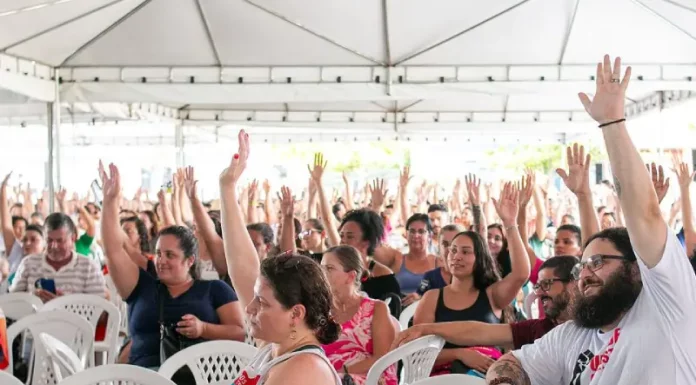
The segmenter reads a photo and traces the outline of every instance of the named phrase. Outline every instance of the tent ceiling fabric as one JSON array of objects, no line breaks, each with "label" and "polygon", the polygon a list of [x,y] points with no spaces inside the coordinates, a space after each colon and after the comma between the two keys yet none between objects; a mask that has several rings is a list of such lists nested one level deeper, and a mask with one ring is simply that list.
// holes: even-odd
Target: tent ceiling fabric
[{"label": "tent ceiling fabric", "polygon": [[0,53],[59,68],[62,79],[61,96],[68,102],[155,103],[204,120],[264,112],[282,113],[297,112],[391,113],[393,121],[403,114],[432,113],[497,113],[497,121],[505,121],[508,112],[565,112],[559,120],[568,120],[581,110],[574,91],[591,91],[592,66],[605,53],[620,55],[647,79],[632,84],[630,99],[642,99],[660,90],[695,90],[686,80],[696,66],[696,3],[692,0],[428,0],[87,0],[0,0]]}]

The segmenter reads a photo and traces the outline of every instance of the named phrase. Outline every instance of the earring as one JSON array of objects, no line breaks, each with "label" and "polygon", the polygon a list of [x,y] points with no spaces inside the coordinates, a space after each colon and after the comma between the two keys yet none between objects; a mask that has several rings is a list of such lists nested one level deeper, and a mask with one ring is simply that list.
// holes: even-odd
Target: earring
[{"label": "earring", "polygon": [[294,323],[291,325],[292,329],[290,335],[290,339],[292,340],[296,340],[297,335],[297,331],[296,331]]}]

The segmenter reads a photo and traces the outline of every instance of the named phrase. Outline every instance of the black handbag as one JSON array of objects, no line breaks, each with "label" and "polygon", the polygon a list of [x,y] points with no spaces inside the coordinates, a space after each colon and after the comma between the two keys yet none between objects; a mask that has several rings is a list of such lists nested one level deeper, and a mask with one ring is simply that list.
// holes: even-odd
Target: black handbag
[{"label": "black handbag", "polygon": [[[177,326],[176,323],[170,324],[166,324],[164,320],[164,299],[170,295],[165,285],[158,283],[158,290],[157,294],[159,313],[160,343],[160,364],[164,363],[167,359],[180,351],[202,341],[199,339],[190,339],[182,335],[176,331]],[[174,374],[171,380],[178,385],[195,385],[195,380],[189,367],[185,365]]]}]

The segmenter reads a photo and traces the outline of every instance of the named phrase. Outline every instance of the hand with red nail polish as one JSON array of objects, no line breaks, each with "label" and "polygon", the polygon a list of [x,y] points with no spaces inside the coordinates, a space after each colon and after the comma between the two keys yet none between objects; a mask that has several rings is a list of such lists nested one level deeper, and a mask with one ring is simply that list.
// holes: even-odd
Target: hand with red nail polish
[{"label": "hand with red nail polish", "polygon": [[238,137],[238,151],[234,154],[228,167],[220,174],[220,183],[221,187],[230,187],[234,188],[239,180],[246,166],[249,155],[249,136],[244,130],[240,130]]}]

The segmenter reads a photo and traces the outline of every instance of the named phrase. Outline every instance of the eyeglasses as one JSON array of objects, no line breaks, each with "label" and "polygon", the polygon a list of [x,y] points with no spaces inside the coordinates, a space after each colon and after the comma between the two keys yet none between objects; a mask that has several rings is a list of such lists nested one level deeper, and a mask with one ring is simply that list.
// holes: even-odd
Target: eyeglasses
[{"label": "eyeglasses", "polygon": [[550,290],[552,284],[556,282],[568,282],[568,280],[555,278],[554,279],[542,280],[533,285],[533,290],[536,294],[540,291],[547,292]]},{"label": "eyeglasses", "polygon": [[574,279],[578,280],[582,271],[585,267],[589,268],[591,272],[595,272],[601,269],[605,264],[605,260],[626,260],[625,256],[606,255],[599,254],[591,256],[587,259],[576,264],[573,268],[571,273]]},{"label": "eyeglasses", "polygon": [[308,237],[312,235],[312,233],[321,233],[321,231],[314,229],[309,229],[311,230],[302,231],[302,232],[298,234],[298,238],[301,239],[307,238]]}]

